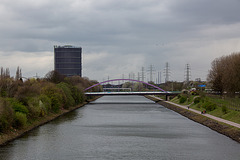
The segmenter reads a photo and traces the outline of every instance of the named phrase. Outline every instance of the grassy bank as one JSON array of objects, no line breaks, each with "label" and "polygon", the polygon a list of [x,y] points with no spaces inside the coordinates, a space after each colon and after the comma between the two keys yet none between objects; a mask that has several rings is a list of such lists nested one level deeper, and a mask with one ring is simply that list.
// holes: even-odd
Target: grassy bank
[{"label": "grassy bank", "polygon": [[219,96],[211,96],[203,95],[205,96],[199,95],[191,95],[187,97],[186,95],[181,95],[172,99],[171,102],[172,102],[183,105],[190,105],[190,109],[191,108],[201,111],[206,111],[207,113],[217,117],[231,121],[236,123],[240,123],[240,108],[239,103],[240,105],[240,100],[238,97],[234,98],[223,98]]}]

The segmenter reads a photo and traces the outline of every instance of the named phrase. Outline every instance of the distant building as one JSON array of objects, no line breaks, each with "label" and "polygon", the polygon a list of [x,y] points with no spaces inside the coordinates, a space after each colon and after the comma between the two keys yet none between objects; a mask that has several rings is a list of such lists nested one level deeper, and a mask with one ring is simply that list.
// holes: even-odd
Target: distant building
[{"label": "distant building", "polygon": [[59,72],[60,74],[68,76],[73,76],[75,75],[82,76],[82,48],[80,47],[75,47],[70,45],[66,45],[64,46],[54,46],[54,70]]}]

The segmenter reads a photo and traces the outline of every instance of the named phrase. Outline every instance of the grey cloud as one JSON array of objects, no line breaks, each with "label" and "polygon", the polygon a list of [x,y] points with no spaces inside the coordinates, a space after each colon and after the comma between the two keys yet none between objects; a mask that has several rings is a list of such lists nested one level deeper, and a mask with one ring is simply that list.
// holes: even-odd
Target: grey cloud
[{"label": "grey cloud", "polygon": [[192,21],[197,24],[203,24],[201,23],[208,24],[224,24],[235,23],[240,21],[240,18],[237,13],[239,9],[240,4],[240,0],[232,0],[228,1],[224,0],[213,1],[203,0],[182,0],[180,1],[174,1],[177,3],[172,3],[171,9],[176,17],[182,18],[183,20],[188,21]]},{"label": "grey cloud", "polygon": [[[227,52],[236,51],[240,48],[236,46],[231,48],[231,43],[237,43],[240,37],[239,33],[227,32],[228,28],[237,31],[240,21],[238,14],[239,0],[214,0],[210,1],[204,0],[144,0],[103,0],[99,1],[95,0],[38,0],[34,1],[28,0],[18,0],[13,3],[12,1],[3,0],[0,2],[1,14],[0,19],[3,23],[0,27],[0,50],[2,54],[16,51],[20,51],[37,55],[41,52],[53,52],[53,45],[58,45],[71,44],[83,47],[84,54],[95,55],[102,53],[108,54],[113,60],[109,60],[112,67],[108,67],[108,61],[104,59],[92,61],[89,59],[83,63],[86,71],[94,72],[94,70],[101,68],[98,75],[93,75],[89,72],[85,72],[87,77],[89,73],[89,78],[100,79],[102,74],[123,74],[111,68],[120,68],[121,64],[127,65],[132,72],[137,72],[137,68],[154,64],[163,70],[165,62],[172,63],[172,68],[176,74],[182,74],[186,61],[192,62],[197,66],[205,66],[203,70],[207,70],[211,61],[218,53],[213,48],[215,43],[219,42],[228,44]],[[138,65],[134,60],[135,67],[128,64],[129,57],[142,58]],[[206,61],[200,62],[195,57],[210,56]],[[175,76],[180,81],[184,76],[179,77]],[[218,50],[223,50],[221,45]],[[202,76],[206,76],[204,72]]]}]

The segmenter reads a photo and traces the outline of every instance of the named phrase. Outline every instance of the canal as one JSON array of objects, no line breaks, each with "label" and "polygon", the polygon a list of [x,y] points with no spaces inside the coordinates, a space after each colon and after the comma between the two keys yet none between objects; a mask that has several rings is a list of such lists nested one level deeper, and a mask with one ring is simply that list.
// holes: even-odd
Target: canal
[{"label": "canal", "polygon": [[223,135],[220,134],[200,124],[194,122],[141,96],[105,96],[79,109],[67,114],[53,121],[30,132],[26,135],[0,148],[0,159],[9,160],[35,160],[33,159],[46,160],[50,159],[54,160],[91,159],[110,160],[114,159],[149,160],[169,159],[174,160],[185,160],[189,159],[200,160],[217,160],[222,159],[235,160],[239,160],[240,154],[240,144]]}]

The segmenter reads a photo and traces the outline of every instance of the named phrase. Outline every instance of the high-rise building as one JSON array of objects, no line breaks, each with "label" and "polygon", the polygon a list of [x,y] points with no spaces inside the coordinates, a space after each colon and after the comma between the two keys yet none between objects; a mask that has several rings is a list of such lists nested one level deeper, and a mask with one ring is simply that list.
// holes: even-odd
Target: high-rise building
[{"label": "high-rise building", "polygon": [[68,76],[73,76],[75,75],[82,76],[82,48],[80,47],[75,47],[70,45],[66,45],[64,46],[54,46],[54,70],[58,72],[63,75]]}]

